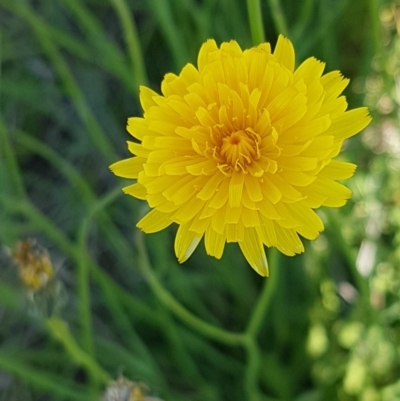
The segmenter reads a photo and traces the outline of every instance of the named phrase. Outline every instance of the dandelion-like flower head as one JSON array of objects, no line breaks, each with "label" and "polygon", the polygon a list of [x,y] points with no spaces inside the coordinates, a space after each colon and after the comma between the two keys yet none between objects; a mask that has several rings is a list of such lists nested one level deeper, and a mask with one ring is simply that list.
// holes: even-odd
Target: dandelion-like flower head
[{"label": "dandelion-like flower head", "polygon": [[368,125],[370,118],[366,107],[348,111],[345,97],[340,95],[349,82],[337,70],[323,75],[324,64],[314,58],[306,59],[296,70],[294,50],[290,40],[280,36],[273,54],[268,43],[243,51],[235,41],[224,43],[218,48],[214,40],[209,40],[199,49],[198,68],[188,63],[179,75],[167,74],[162,83],[160,95],[146,87],[141,87],[140,99],[144,112],[143,118],[133,117],[128,120],[127,130],[138,141],[128,142],[129,151],[135,156],[112,164],[111,169],[116,175],[138,181],[124,188],[125,193],[147,201],[152,210],[136,225],[146,233],[157,232],[174,223],[179,225],[175,241],[175,252],[179,261],[183,262],[191,255],[203,237],[207,254],[221,258],[226,242],[237,242],[250,265],[263,277],[269,273],[264,247],[275,247],[288,256],[305,251],[299,236],[314,240],[325,227],[314,210],[322,206],[337,207],[344,205],[351,194],[350,190],[336,181],[352,177],[356,165],[336,160],[344,140],[356,134]]}]

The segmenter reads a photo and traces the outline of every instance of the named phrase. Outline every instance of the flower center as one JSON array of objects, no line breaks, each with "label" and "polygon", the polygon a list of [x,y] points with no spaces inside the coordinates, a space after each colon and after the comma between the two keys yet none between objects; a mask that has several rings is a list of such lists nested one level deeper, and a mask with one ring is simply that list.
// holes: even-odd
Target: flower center
[{"label": "flower center", "polygon": [[248,128],[249,129],[237,131],[226,137],[222,138],[222,141],[220,151],[220,156],[225,160],[226,164],[238,171],[240,169],[244,171],[246,170],[246,165],[251,164],[252,160],[260,158],[259,142],[261,138],[254,131]]}]

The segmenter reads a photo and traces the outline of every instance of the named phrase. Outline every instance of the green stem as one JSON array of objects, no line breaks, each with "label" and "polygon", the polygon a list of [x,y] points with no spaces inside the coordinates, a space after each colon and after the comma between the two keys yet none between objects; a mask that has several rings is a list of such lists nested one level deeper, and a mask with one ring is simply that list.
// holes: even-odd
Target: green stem
[{"label": "green stem", "polygon": [[261,365],[261,352],[257,341],[257,337],[264,322],[274,294],[278,285],[279,279],[280,266],[278,266],[280,253],[275,249],[271,247],[269,258],[269,264],[271,271],[270,278],[264,280],[262,291],[260,296],[250,318],[245,332],[247,341],[246,342],[246,346],[248,361],[245,373],[245,385],[249,400],[253,400],[255,401],[259,399],[259,389],[258,385]]},{"label": "green stem", "polygon": [[204,391],[207,385],[199,370],[198,366],[193,359],[191,355],[187,350],[187,346],[184,342],[181,335],[177,329],[176,324],[174,324],[171,313],[160,305],[158,305],[160,312],[160,322],[164,328],[164,334],[168,340],[171,348],[171,354],[176,358],[176,365],[180,367],[183,376],[194,385],[199,388],[199,391]]},{"label": "green stem", "polygon": [[131,12],[129,9],[125,0],[111,0],[111,3],[114,7],[120,20],[124,33],[125,42],[127,46],[132,68],[134,72],[134,76],[136,77],[136,86],[143,85],[148,86],[148,80],[142,51],[136,26],[134,20],[131,16]]},{"label": "green stem", "polygon": [[[108,193],[94,205],[81,225],[78,236],[78,246],[82,257],[79,262],[78,278],[78,282],[80,305],[80,312],[81,324],[83,328],[85,343],[93,350],[93,336],[90,324],[91,320],[89,290],[89,270],[95,277],[99,278],[98,274],[93,273],[98,270],[98,266],[92,261],[87,253],[87,241],[91,224],[96,214],[101,212],[121,195],[121,189],[118,187]],[[132,353],[139,356],[141,354],[146,361],[152,366],[153,370],[157,375],[159,383],[164,380],[162,374],[159,370],[152,356],[146,346],[133,328],[129,319],[121,307],[115,296],[117,292],[113,290],[109,280],[104,280],[103,275],[100,280],[108,307],[112,312],[112,317],[116,324],[127,339]]]},{"label": "green stem", "polygon": [[93,397],[87,393],[87,389],[83,386],[79,386],[71,382],[66,380],[61,376],[50,375],[48,371],[41,371],[36,368],[29,367],[25,364],[16,360],[15,355],[8,355],[2,352],[0,355],[0,368],[5,371],[9,372],[18,376],[26,382],[36,388],[44,390],[64,399],[80,401],[93,401]]},{"label": "green stem", "polygon": [[272,17],[276,28],[278,32],[286,37],[289,37],[289,31],[287,25],[286,19],[283,12],[281,4],[279,0],[268,0],[271,11]]},{"label": "green stem", "polygon": [[258,381],[260,373],[261,363],[261,351],[255,338],[250,335],[246,335],[245,347],[247,354],[247,363],[246,367],[244,381],[245,379],[245,388],[247,395],[247,399],[250,401],[258,401],[260,398],[260,391]]},{"label": "green stem", "polygon": [[370,25],[372,28],[371,30],[372,42],[374,50],[374,55],[378,55],[381,51],[381,33],[379,17],[379,1],[375,0],[368,0],[368,4],[370,20]]},{"label": "green stem", "polygon": [[265,42],[264,27],[263,28],[262,10],[260,0],[247,0],[247,6],[249,22],[251,33],[253,45],[257,45],[261,43]]},{"label": "green stem", "polygon": [[139,256],[139,266],[142,272],[148,281],[150,286],[158,299],[162,304],[184,322],[205,336],[219,342],[230,345],[239,345],[243,344],[245,338],[243,334],[226,331],[204,321],[193,314],[184,307],[166,290],[153,272],[148,258],[143,239],[143,234],[139,232],[136,239]]},{"label": "green stem", "polygon": [[[152,354],[132,326],[131,320],[128,317],[121,304],[121,297],[118,297],[119,293],[124,290],[111,281],[113,280],[99,269],[93,262],[91,265],[91,274],[94,278],[99,286],[102,290],[105,299],[105,303],[110,311],[113,322],[125,338],[123,339],[126,344],[131,354],[146,361],[149,366],[151,366],[153,374],[157,377],[158,383],[165,384],[165,379],[156,362]],[[156,318],[153,311],[147,312],[147,318],[152,320],[153,325]]]},{"label": "green stem", "polygon": [[118,188],[108,193],[103,199],[98,201],[86,216],[81,225],[78,234],[78,252],[81,257],[76,259],[77,269],[78,291],[78,298],[79,318],[82,337],[82,341],[83,347],[90,355],[94,355],[93,339],[92,319],[90,297],[90,286],[89,273],[90,259],[87,253],[87,241],[89,236],[90,224],[95,214],[104,208],[116,198],[120,193],[120,189]]},{"label": "green stem", "polygon": [[104,371],[91,356],[79,347],[72,335],[66,323],[60,319],[52,318],[47,320],[46,325],[51,335],[62,344],[71,357],[79,366],[83,366],[92,376],[94,378],[105,385],[109,383],[111,379],[107,372]]},{"label": "green stem", "polygon": [[130,311],[135,318],[144,321],[150,325],[155,327],[159,324],[159,319],[158,315],[155,315],[152,309],[144,303],[134,298],[130,293],[115,282],[114,279],[96,264],[92,261],[91,266],[91,275],[98,285],[102,288],[103,292],[107,291],[108,298],[112,299],[119,304],[122,303],[128,311]]},{"label": "green stem", "polygon": [[275,248],[271,248],[270,252],[269,265],[271,269],[270,278],[265,278],[261,294],[253,311],[246,329],[246,333],[252,336],[257,336],[258,333],[262,325],[265,320],[267,312],[276,289],[278,283],[280,266],[277,266],[278,263],[279,253]]}]

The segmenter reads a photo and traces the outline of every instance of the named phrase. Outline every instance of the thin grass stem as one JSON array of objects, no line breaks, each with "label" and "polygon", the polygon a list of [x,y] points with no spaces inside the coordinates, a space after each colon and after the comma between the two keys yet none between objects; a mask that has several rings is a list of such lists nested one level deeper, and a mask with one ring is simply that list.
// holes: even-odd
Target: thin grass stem
[{"label": "thin grass stem", "polygon": [[247,361],[244,378],[245,385],[245,389],[247,394],[247,399],[250,401],[260,401],[259,377],[261,368],[261,351],[258,345],[257,341],[254,337],[250,335],[246,335],[245,347],[247,354]]},{"label": "thin grass stem", "polygon": [[176,68],[179,69],[188,62],[187,51],[182,37],[174,20],[169,0],[160,1],[154,0],[149,0],[149,6],[158,20],[163,33],[174,59]]},{"label": "thin grass stem", "polygon": [[368,0],[368,9],[369,13],[370,25],[373,28],[370,30],[372,38],[373,48],[374,49],[373,54],[378,55],[380,54],[382,48],[381,41],[381,32],[379,16],[379,5],[380,3],[376,0]]},{"label": "thin grass stem", "polygon": [[123,29],[125,42],[127,46],[131,64],[137,86],[144,85],[148,86],[148,81],[144,59],[135,22],[131,12],[125,0],[111,0],[111,3],[114,7],[120,20]]},{"label": "thin grass stem", "polygon": [[172,312],[184,322],[203,335],[216,341],[229,345],[242,345],[244,342],[244,338],[243,334],[230,332],[219,328],[211,324],[204,321],[193,314],[184,307],[165,289],[152,270],[145,247],[143,239],[143,234],[138,233],[136,237],[136,243],[139,255],[139,266],[156,296],[163,305]]},{"label": "thin grass stem", "polygon": [[247,0],[247,6],[249,23],[251,32],[252,40],[254,46],[258,45],[261,43],[265,42],[265,37],[263,24],[262,11],[260,0]]},{"label": "thin grass stem", "polygon": [[288,27],[284,13],[281,5],[280,0],[268,0],[273,20],[276,28],[278,32],[286,37],[289,37],[289,32]]},{"label": "thin grass stem", "polygon": [[253,310],[247,326],[246,333],[253,337],[257,335],[262,325],[266,318],[267,313],[277,286],[279,278],[279,271],[280,269],[278,265],[279,254],[277,250],[273,248],[271,248],[269,261],[269,265],[271,270],[270,277],[265,279],[264,278],[264,282],[261,294],[254,309]]},{"label": "thin grass stem", "polygon": [[41,19],[36,14],[28,5],[28,3],[14,2],[12,6],[8,6],[11,10],[17,14],[27,22],[28,22],[53,65],[63,83],[65,89],[74,104],[77,112],[86,126],[89,134],[93,143],[98,149],[104,157],[106,161],[110,163],[116,159],[116,155],[113,148],[89,107],[85,98],[82,92],[74,78],[66,62],[48,34]]},{"label": "thin grass stem", "polygon": [[[96,214],[101,212],[110,204],[115,201],[120,194],[120,188],[115,188],[98,201],[91,209],[82,224],[79,231],[78,238],[78,246],[80,249],[80,254],[84,255],[79,268],[80,275],[79,279],[80,295],[83,304],[80,309],[80,313],[83,324],[87,327],[87,323],[82,320],[91,321],[89,300],[88,299],[89,271],[98,270],[97,266],[90,258],[87,252],[87,241],[89,234],[90,226]],[[131,323],[122,307],[115,297],[115,293],[110,285],[108,281],[101,280],[102,287],[107,303],[108,308],[111,310],[113,319],[127,340],[127,343],[133,355],[141,355],[152,367],[158,378],[159,383],[164,381],[163,376],[150,352],[137,333],[133,328]],[[91,333],[90,328],[86,327],[86,334],[88,337]],[[92,341],[92,338],[87,338],[88,341]]]},{"label": "thin grass stem", "polygon": [[80,401],[93,401],[92,395],[88,394],[88,390],[84,386],[80,386],[65,379],[61,376],[52,375],[47,371],[42,371],[35,367],[31,367],[17,360],[16,355],[8,355],[3,352],[0,352],[0,368],[5,371],[16,375],[35,388],[40,389],[65,399]]},{"label": "thin grass stem", "polygon": [[108,69],[112,70],[119,76],[123,76],[125,81],[134,93],[138,93],[138,86],[133,84],[134,82],[131,76],[131,71],[127,68],[126,57],[118,47],[114,41],[110,40],[109,36],[105,32],[102,23],[89,10],[85,2],[78,0],[63,0],[63,5],[67,6],[72,13],[87,37],[90,44],[97,54],[96,58],[101,59]]},{"label": "thin grass stem", "polygon": [[79,347],[72,335],[67,325],[63,320],[56,318],[47,319],[46,325],[51,335],[60,342],[74,361],[80,366],[84,367],[92,376],[96,380],[100,383],[107,385],[111,379],[107,372],[104,371],[91,356]]},{"label": "thin grass stem", "polygon": [[261,352],[258,344],[257,337],[262,326],[265,321],[274,294],[278,285],[280,266],[278,267],[279,253],[276,249],[272,248],[269,256],[270,278],[264,280],[262,291],[255,307],[252,312],[245,332],[247,340],[246,343],[246,347],[248,360],[245,371],[245,383],[247,392],[250,400],[258,401],[260,371],[261,365],[261,360],[260,356]]}]

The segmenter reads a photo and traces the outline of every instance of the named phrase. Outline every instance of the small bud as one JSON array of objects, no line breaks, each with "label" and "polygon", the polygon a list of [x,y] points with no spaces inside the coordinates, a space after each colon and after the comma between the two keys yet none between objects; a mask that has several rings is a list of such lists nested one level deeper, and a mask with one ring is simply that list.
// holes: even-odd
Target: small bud
[{"label": "small bud", "polygon": [[149,389],[147,385],[143,383],[139,383],[130,381],[123,377],[120,377],[119,379],[110,383],[105,392],[102,401],[164,401],[155,397],[151,397],[147,395]]},{"label": "small bud", "polygon": [[48,253],[46,249],[40,246],[33,240],[28,239],[24,241],[19,241],[17,244],[16,250],[13,255],[14,261],[18,264],[20,277],[26,287],[34,291],[38,291],[47,285],[50,280],[54,275],[54,269]]}]

